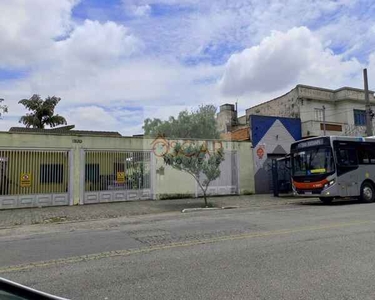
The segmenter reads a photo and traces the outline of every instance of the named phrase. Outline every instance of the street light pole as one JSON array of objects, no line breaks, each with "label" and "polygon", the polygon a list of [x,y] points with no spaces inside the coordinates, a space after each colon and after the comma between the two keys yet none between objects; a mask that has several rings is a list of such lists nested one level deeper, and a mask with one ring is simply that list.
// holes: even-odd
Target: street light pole
[{"label": "street light pole", "polygon": [[371,111],[371,107],[369,98],[368,83],[367,72],[367,68],[363,69],[364,84],[365,96],[365,100],[366,120],[366,134],[367,136],[371,136],[373,135],[372,120]]},{"label": "street light pole", "polygon": [[325,107],[324,105],[322,106],[323,110],[323,136],[326,136],[326,118],[325,111]]}]

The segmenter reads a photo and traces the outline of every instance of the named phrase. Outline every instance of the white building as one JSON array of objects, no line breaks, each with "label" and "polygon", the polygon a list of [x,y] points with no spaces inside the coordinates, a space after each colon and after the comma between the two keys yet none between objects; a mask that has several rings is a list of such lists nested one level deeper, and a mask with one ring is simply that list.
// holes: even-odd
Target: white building
[{"label": "white building", "polygon": [[[365,95],[364,90],[348,87],[343,87],[336,90],[327,89],[303,85],[298,85],[293,89],[284,95],[250,108],[246,110],[246,119],[248,120],[250,115],[258,115],[282,117],[297,118],[301,118],[302,133],[302,137],[317,136],[323,135],[323,107],[325,107],[326,127],[326,135],[343,135],[356,136],[365,135],[365,127],[366,123],[365,112]],[[374,92],[370,90],[369,95],[371,105],[375,105]],[[373,127],[375,124],[373,118]]]},{"label": "white building", "polygon": [[[348,87],[333,90],[303,85],[298,85],[293,89],[284,95],[247,109],[245,116],[238,117],[235,105],[231,104],[225,104],[221,106],[217,118],[218,129],[221,133],[222,138],[240,141],[250,139],[253,146],[253,152],[255,187],[256,193],[268,193],[273,189],[273,185],[271,168],[273,159],[285,156],[290,150],[290,145],[295,141],[302,138],[317,136],[322,136],[324,132],[323,114],[325,111],[325,121],[326,135],[364,136],[366,132],[365,95],[364,90]],[[374,92],[370,90],[369,95],[371,105],[375,105]],[[373,128],[375,123],[373,119]]]}]

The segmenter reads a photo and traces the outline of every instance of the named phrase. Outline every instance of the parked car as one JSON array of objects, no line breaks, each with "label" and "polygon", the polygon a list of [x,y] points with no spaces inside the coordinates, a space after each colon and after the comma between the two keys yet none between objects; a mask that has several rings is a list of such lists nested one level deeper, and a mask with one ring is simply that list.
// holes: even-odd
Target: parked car
[{"label": "parked car", "polygon": [[34,289],[0,277],[0,299],[3,300],[66,300],[68,299],[59,297],[43,292]]}]

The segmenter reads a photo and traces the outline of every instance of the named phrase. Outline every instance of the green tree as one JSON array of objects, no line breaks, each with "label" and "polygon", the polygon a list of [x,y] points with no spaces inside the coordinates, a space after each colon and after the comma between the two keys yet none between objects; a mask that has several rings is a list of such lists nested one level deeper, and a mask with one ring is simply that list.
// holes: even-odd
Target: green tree
[{"label": "green tree", "polygon": [[213,153],[209,153],[204,144],[200,146],[196,144],[190,144],[186,147],[184,147],[178,142],[171,153],[168,153],[163,156],[165,164],[170,166],[176,169],[190,174],[196,181],[203,193],[205,207],[208,207],[207,196],[207,190],[211,182],[218,178],[220,175],[220,165],[223,160],[224,162],[224,152],[222,148],[220,148]]},{"label": "green tree", "polygon": [[216,113],[216,107],[212,105],[202,105],[196,110],[190,112],[186,110],[181,111],[176,119],[175,117],[171,116],[166,122],[159,119],[151,119],[147,118],[144,122],[144,126],[143,127],[145,135],[151,137],[164,136],[170,138],[185,138],[208,139],[218,139],[220,135],[217,129],[215,117]]},{"label": "green tree", "polygon": [[44,129],[47,124],[51,127],[55,127],[59,125],[66,125],[67,123],[65,118],[57,114],[55,116],[54,112],[56,105],[60,102],[61,98],[55,97],[48,97],[43,101],[40,96],[35,94],[29,99],[24,99],[19,101],[19,104],[21,104],[31,112],[20,118],[19,123],[23,123],[27,128],[31,127]]},{"label": "green tree", "polygon": [[3,115],[8,112],[8,106],[1,103],[5,102],[4,101],[4,99],[2,98],[0,98],[0,117],[1,119]]}]

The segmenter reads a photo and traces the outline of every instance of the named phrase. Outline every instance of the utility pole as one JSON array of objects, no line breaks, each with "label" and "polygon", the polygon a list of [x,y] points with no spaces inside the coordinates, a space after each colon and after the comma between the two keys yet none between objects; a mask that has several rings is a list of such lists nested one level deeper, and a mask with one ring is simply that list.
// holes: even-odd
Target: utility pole
[{"label": "utility pole", "polygon": [[371,136],[373,135],[372,120],[371,111],[371,107],[369,98],[368,83],[367,72],[367,68],[363,69],[364,84],[365,96],[365,101],[366,121],[366,134],[367,136]]},{"label": "utility pole", "polygon": [[326,136],[326,118],[325,111],[325,107],[323,104],[322,108],[323,110],[323,136]]}]

